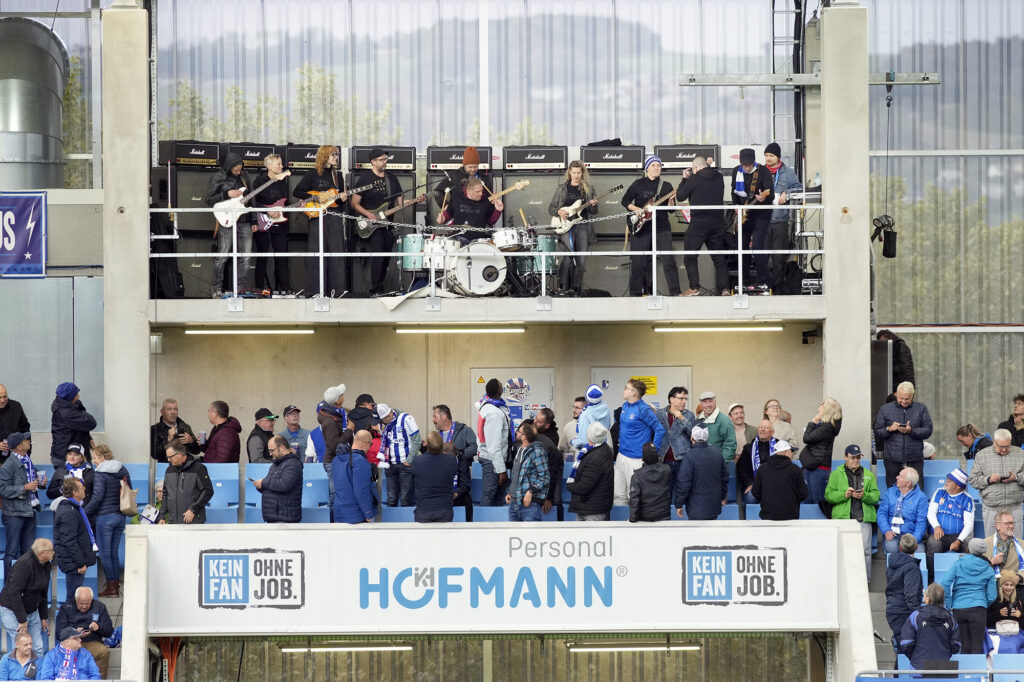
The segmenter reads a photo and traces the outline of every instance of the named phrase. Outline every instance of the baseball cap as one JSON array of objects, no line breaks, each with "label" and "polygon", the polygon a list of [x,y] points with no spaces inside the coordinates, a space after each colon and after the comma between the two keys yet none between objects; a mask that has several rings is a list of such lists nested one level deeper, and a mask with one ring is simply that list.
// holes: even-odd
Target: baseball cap
[{"label": "baseball cap", "polygon": [[701,401],[708,399],[712,399],[716,398],[716,394],[711,391],[704,391],[698,396],[698,400]]},{"label": "baseball cap", "polygon": [[59,637],[59,642],[73,637],[83,637],[83,633],[78,628],[67,626],[60,630]]},{"label": "baseball cap", "polygon": [[324,392],[324,401],[330,405],[333,405],[340,397],[346,393],[346,386],[342,382],[341,384],[327,388]]},{"label": "baseball cap", "polygon": [[755,154],[755,150],[751,148],[744,148],[740,150],[739,156],[739,160],[741,165],[748,165],[754,163],[756,159]]},{"label": "baseball cap", "polygon": [[385,403],[379,403],[376,407],[376,411],[378,418],[382,420],[387,417],[392,413],[392,409]]},{"label": "baseball cap", "polygon": [[266,418],[269,419],[277,419],[278,415],[274,415],[272,411],[265,407],[263,407],[256,411],[255,415],[255,419],[258,420]]},{"label": "baseball cap", "polygon": [[860,447],[856,444],[852,444],[847,446],[845,450],[845,455],[850,456],[855,456],[859,457],[863,455]]},{"label": "baseball cap", "polygon": [[7,443],[11,450],[15,449],[20,443],[26,440],[31,440],[29,432],[14,432],[9,434],[6,438]]},{"label": "baseball cap", "polygon": [[792,450],[792,446],[788,441],[784,440],[777,440],[774,452],[779,452]]},{"label": "baseball cap", "polygon": [[709,435],[709,431],[707,427],[702,424],[698,424],[693,427],[691,431],[691,437],[696,442],[707,442]]},{"label": "baseball cap", "polygon": [[363,393],[359,395],[356,399],[356,405],[365,404],[363,403],[375,404],[376,401],[373,399],[372,395]]},{"label": "baseball cap", "polygon": [[742,408],[745,406],[741,403],[734,403],[732,404],[731,404],[726,412],[726,414],[731,414],[731,413],[734,409],[738,407]]},{"label": "baseball cap", "polygon": [[295,405],[287,405],[282,412],[282,415],[287,416],[291,412],[295,411],[296,412],[301,412],[301,409]]}]

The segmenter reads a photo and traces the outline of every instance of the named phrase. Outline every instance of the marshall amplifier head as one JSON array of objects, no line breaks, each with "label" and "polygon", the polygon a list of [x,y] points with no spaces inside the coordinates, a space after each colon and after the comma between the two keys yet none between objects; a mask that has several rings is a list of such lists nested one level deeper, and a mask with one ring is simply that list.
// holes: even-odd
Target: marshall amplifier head
[{"label": "marshall amplifier head", "polygon": [[[463,165],[463,155],[466,146],[427,147],[427,164],[428,171],[439,171],[460,169]],[[491,170],[492,147],[476,146],[480,159],[479,170]]]},{"label": "marshall amplifier head", "polygon": [[655,145],[654,154],[661,158],[665,170],[689,168],[695,156],[712,157],[715,161],[716,167],[721,167],[720,145]]},{"label": "marshall amplifier head", "polygon": [[585,146],[580,148],[580,159],[590,171],[603,170],[613,170],[642,171],[645,154],[645,147],[639,146],[597,147]]},{"label": "marshall amplifier head", "polygon": [[227,151],[239,154],[243,159],[243,168],[247,168],[261,169],[264,165],[264,158],[270,154],[277,153],[276,145],[270,144],[244,143],[230,143]]},{"label": "marshall amplifier head", "polygon": [[568,148],[564,146],[515,146],[511,147],[504,147],[503,169],[507,171],[564,171],[568,165]]},{"label": "marshall amplifier head", "polygon": [[[399,147],[379,146],[388,154],[388,169],[394,171],[414,171],[416,167],[416,152],[415,147]],[[376,146],[353,146],[350,151],[350,160],[353,170],[365,170],[371,168],[369,153]]]},{"label": "marshall amplifier head", "polygon": [[219,168],[221,161],[221,144],[214,142],[203,142],[186,140],[174,142],[174,163],[179,166],[203,168]]},{"label": "marshall amplifier head", "polygon": [[286,168],[292,170],[306,170],[314,168],[316,164],[316,155],[320,145],[302,144],[288,144],[285,148],[283,153]]}]

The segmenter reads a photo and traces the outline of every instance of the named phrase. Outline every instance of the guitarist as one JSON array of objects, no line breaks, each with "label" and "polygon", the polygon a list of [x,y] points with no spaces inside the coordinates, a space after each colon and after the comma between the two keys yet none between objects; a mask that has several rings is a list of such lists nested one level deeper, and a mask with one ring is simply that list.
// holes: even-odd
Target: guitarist
[{"label": "guitarist", "polygon": [[[714,158],[695,156],[689,169],[684,172],[684,180],[675,197],[677,204],[689,200],[691,205],[724,205],[725,186],[723,175],[713,166]],[[693,209],[689,226],[684,236],[684,250],[689,251],[699,251],[704,244],[708,250],[726,250],[724,211]],[[711,255],[716,272],[716,293],[727,297],[732,293],[729,287],[726,255]],[[700,294],[698,256],[694,254],[687,254],[683,259],[689,283],[685,296],[695,296]]]},{"label": "guitarist", "polygon": [[[580,160],[574,160],[569,164],[563,184],[559,184],[548,207],[549,214],[567,220],[569,215],[565,207],[573,205],[577,200],[582,202],[580,217],[586,220],[597,214],[598,208],[596,192],[590,182],[588,170]],[[583,256],[562,258],[558,271],[559,285],[563,292],[581,295],[585,266]],[[577,223],[560,237],[561,242],[569,252],[587,251],[590,243],[595,241],[593,223]]]},{"label": "guitarist", "polygon": [[[207,205],[212,207],[215,203],[242,196],[251,185],[247,173],[243,170],[243,158],[238,153],[228,153],[221,168],[209,180],[205,198]],[[237,233],[237,245],[239,253],[244,253],[238,259],[238,287],[240,291],[244,289],[249,281],[249,270],[251,261],[252,239],[251,214],[245,214],[239,218],[233,231],[228,228],[221,228],[215,223],[214,235],[218,254],[231,253],[233,246],[233,236]],[[228,256],[217,256],[214,261],[214,267],[210,287],[211,298],[221,298],[224,290],[224,271]]]},{"label": "guitarist", "polygon": [[[743,148],[739,154],[739,165],[732,170],[732,204],[737,205],[771,205],[773,197],[771,173],[762,166],[756,163],[755,151],[751,148]],[[738,239],[742,241],[744,250],[764,250],[772,212],[765,210],[743,211],[742,223],[737,230]],[[753,258],[755,272],[751,278],[751,285],[766,285],[768,281],[768,256],[758,255]],[[743,271],[746,276],[751,274],[750,257],[744,257]]]},{"label": "guitarist", "polygon": [[[662,164],[660,157],[652,155],[645,160],[643,177],[633,182],[626,191],[620,203],[627,209],[641,216],[648,204],[672,192],[673,188],[671,184],[660,179]],[[659,252],[672,250],[672,236],[667,211],[657,211],[656,229],[652,229],[651,220],[647,220],[630,234],[629,247],[630,251],[649,251],[655,242]],[[635,255],[630,257],[629,296],[639,296],[650,292],[651,277],[649,256]],[[670,295],[681,295],[677,262],[674,256],[666,254],[657,256],[663,268]]]},{"label": "guitarist", "polygon": [[[269,154],[264,159],[265,170],[254,180],[254,186],[259,187],[274,178],[279,178],[253,197],[253,205],[260,207],[272,206],[278,202],[287,202],[288,192],[286,181],[282,178],[283,164],[281,156],[277,154]],[[288,213],[270,213],[270,217],[283,217],[283,222],[273,223],[267,231],[254,229],[253,236],[257,253],[288,254]],[[255,288],[260,289],[276,290],[286,294],[293,294],[287,257],[274,257],[274,287],[271,287],[267,270],[268,256],[256,257],[255,274]]]},{"label": "guitarist", "polygon": [[[315,167],[307,172],[293,190],[292,195],[297,199],[316,199],[312,192],[327,192],[333,190],[340,191],[339,199],[325,212],[323,217],[324,249],[325,253],[340,253],[346,251],[345,222],[339,206],[347,200],[348,196],[345,192],[344,178],[338,168],[340,155],[338,148],[332,145],[323,145],[318,148],[315,159]],[[329,296],[333,290],[337,296],[348,291],[348,263],[346,258],[325,258],[324,292]],[[304,291],[306,297],[317,296],[320,290],[319,275],[319,259],[315,257],[306,257],[306,285]],[[309,218],[307,233],[307,252],[318,252],[322,249],[319,240],[320,228],[320,219]]]},{"label": "guitarist", "polygon": [[[380,219],[374,211],[415,203],[401,196],[402,190],[398,178],[387,172],[388,155],[383,149],[375,148],[370,151],[370,160],[371,169],[362,173],[355,181],[357,187],[384,180],[382,184],[377,184],[371,189],[352,196],[352,208],[360,215],[372,221]],[[391,259],[384,257],[370,257],[369,261],[370,269],[370,296],[377,296],[384,293],[384,284]],[[363,240],[371,252],[392,252],[395,242],[395,236],[391,229],[383,227],[374,230],[368,238]]]},{"label": "guitarist", "polygon": [[491,238],[490,232],[483,230],[494,226],[501,218],[503,203],[500,198],[492,200],[484,197],[485,186],[479,178],[471,178],[466,181],[462,191],[455,191],[450,194],[448,206],[436,219],[437,225],[448,224],[458,226],[463,225],[479,229],[466,231],[455,237],[465,245],[474,240]]}]

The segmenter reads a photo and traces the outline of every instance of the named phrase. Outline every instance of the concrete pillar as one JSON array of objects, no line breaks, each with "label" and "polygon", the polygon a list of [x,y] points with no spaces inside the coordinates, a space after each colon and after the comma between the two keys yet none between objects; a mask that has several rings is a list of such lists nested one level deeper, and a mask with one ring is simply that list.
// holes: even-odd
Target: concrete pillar
[{"label": "concrete pillar", "polygon": [[825,239],[824,244],[823,285],[827,303],[823,336],[824,392],[841,403],[844,414],[843,428],[837,441],[834,456],[841,457],[846,444],[857,443],[866,452],[870,443],[870,357],[869,228],[868,10],[858,4],[834,4],[822,12],[821,33],[822,66],[821,107],[823,126],[822,165]]},{"label": "concrete pillar", "polygon": [[134,0],[119,0],[102,13],[102,60],[106,66],[102,89],[103,175],[104,201],[103,231],[104,293],[104,368],[106,439],[118,458],[130,461],[144,460],[149,449],[148,424],[150,415],[148,293],[149,113],[148,15]]},{"label": "concrete pillar", "polygon": [[[148,579],[148,546],[147,527],[129,525],[126,529],[126,563],[124,574],[123,636],[120,675],[120,679],[144,682],[148,680],[149,665],[148,636],[148,599],[150,585]],[[163,593],[159,587],[152,594]]]}]

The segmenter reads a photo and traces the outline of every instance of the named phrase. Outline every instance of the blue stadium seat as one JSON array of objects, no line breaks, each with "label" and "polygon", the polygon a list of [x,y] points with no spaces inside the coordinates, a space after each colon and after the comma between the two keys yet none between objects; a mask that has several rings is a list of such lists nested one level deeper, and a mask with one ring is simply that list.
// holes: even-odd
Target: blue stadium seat
[{"label": "blue stadium seat", "polygon": [[945,482],[945,475],[937,476],[930,476],[926,474],[923,479],[923,491],[929,500],[939,488],[943,487]]},{"label": "blue stadium seat", "polygon": [[628,521],[630,513],[628,506],[622,505],[613,506],[610,513],[610,521]]},{"label": "blue stadium seat", "polygon": [[746,520],[760,520],[760,515],[761,504],[747,504],[745,508]]},{"label": "blue stadium seat", "polygon": [[827,519],[817,504],[800,504],[800,519]]},{"label": "blue stadium seat", "polygon": [[234,524],[238,523],[238,506],[226,507],[222,507],[208,506],[206,510],[206,524]]},{"label": "blue stadium seat", "polygon": [[165,478],[166,472],[169,466],[167,463],[156,463],[156,473],[154,481],[162,480]]},{"label": "blue stadium seat", "polygon": [[42,506],[36,517],[36,521],[37,525],[43,525],[52,526],[54,519],[54,513],[49,506],[49,501],[45,495],[42,495],[43,499],[41,500]]},{"label": "blue stadium seat", "polygon": [[44,538],[49,539],[52,543],[53,537],[53,525],[37,525],[36,530],[36,538]]},{"label": "blue stadium seat", "polygon": [[567,504],[571,498],[571,493],[567,487],[566,480],[571,474],[573,463],[568,462],[563,465],[563,470],[561,490],[562,498],[563,503]]},{"label": "blue stadium seat", "polygon": [[474,522],[508,522],[508,506],[503,506],[489,507],[483,506],[474,506]]},{"label": "blue stadium seat", "polygon": [[479,504],[482,493],[482,478],[473,477],[471,480],[471,499],[474,504],[475,505]]},{"label": "blue stadium seat", "polygon": [[414,522],[414,507],[390,507],[385,505],[382,509],[382,521],[386,523],[398,522],[409,523]]},{"label": "blue stadium seat", "polygon": [[248,505],[246,505],[244,511],[244,521],[246,524],[255,523],[264,523],[264,521],[261,508]]},{"label": "blue stadium seat", "polygon": [[234,507],[238,506],[238,483],[237,478],[233,479],[219,479],[211,477],[214,492],[213,496],[208,504],[208,507]]},{"label": "blue stadium seat", "polygon": [[[952,660],[957,661],[961,670],[988,670],[988,664],[987,656],[983,654],[957,654],[952,657]],[[984,679],[974,676],[960,677],[960,679]]]},{"label": "blue stadium seat", "polygon": [[[56,589],[57,603],[62,604],[74,595],[66,595],[66,577],[64,573],[58,569],[56,572]],[[98,590],[98,574],[97,565],[94,564],[87,567],[83,585],[92,588],[95,594]]]},{"label": "blue stadium seat", "polygon": [[464,507],[458,506],[453,508],[453,522],[457,522],[466,523],[466,508]]},{"label": "blue stadium seat", "polygon": [[[730,503],[723,506],[722,510],[717,520],[739,520],[739,508],[737,504],[733,503]],[[674,520],[678,518],[678,516],[673,515]]]},{"label": "blue stadium seat", "polygon": [[558,517],[557,508],[553,505],[551,509],[547,514],[542,511],[542,515],[541,522],[558,522]]},{"label": "blue stadium seat", "polygon": [[952,566],[962,555],[958,553],[949,552],[937,553],[934,556],[934,571],[935,575],[934,582],[941,583],[945,576]]},{"label": "blue stadium seat", "polygon": [[565,511],[562,519],[566,522],[574,522],[578,519],[576,513]]},{"label": "blue stadium seat", "polygon": [[302,523],[330,523],[330,510],[326,507],[303,507],[302,512]]},{"label": "blue stadium seat", "polygon": [[946,459],[923,460],[923,469],[925,477],[934,476],[945,476],[951,471],[959,466],[959,460]]},{"label": "blue stadium seat", "polygon": [[210,463],[205,465],[211,478],[211,479],[222,480],[226,480],[233,479],[237,481],[239,476],[239,466],[235,463]]},{"label": "blue stadium seat", "polygon": [[912,668],[909,659],[906,655],[902,654],[897,654],[897,664],[896,669],[901,670],[911,670]]},{"label": "blue stadium seat", "polygon": [[[322,477],[304,478],[302,493],[302,507],[311,507],[327,505],[329,498],[329,488],[327,479],[325,473]],[[324,473],[322,469],[320,473]]]},{"label": "blue stadium seat", "polygon": [[144,506],[149,500],[149,462],[143,463],[124,463],[123,465],[127,470],[132,481],[133,487],[139,490],[136,500],[140,506]]},{"label": "blue stadium seat", "polygon": [[[993,671],[1006,670],[1024,670],[1024,654],[993,654],[991,657],[991,668]],[[1019,682],[1024,679],[1024,673],[1013,673],[1007,674],[993,674],[993,682]]]},{"label": "blue stadium seat", "polygon": [[261,498],[261,494],[254,487],[250,479],[257,480],[265,477],[270,467],[270,463],[265,463],[253,464],[251,463],[246,465],[245,474],[246,479],[244,489],[244,502],[246,505],[259,507]]}]

